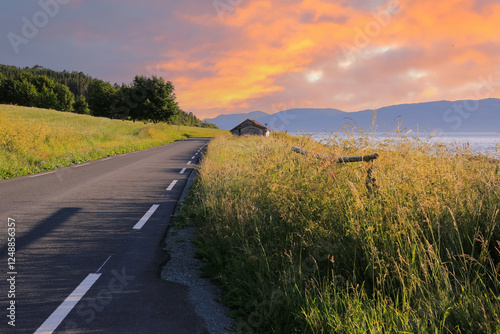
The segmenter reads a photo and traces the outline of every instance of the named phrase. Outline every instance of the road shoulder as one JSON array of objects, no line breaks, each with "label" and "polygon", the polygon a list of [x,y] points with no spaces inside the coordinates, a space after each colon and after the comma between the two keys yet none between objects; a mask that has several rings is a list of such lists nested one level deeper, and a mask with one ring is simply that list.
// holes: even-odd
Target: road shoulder
[{"label": "road shoulder", "polygon": [[[235,324],[234,320],[227,316],[229,310],[217,301],[221,296],[220,289],[214,285],[211,281],[200,276],[202,264],[201,260],[195,258],[196,247],[194,243],[196,236],[195,227],[191,226],[171,226],[166,235],[164,242],[164,247],[170,255],[170,259],[163,268],[161,272],[162,279],[171,282],[182,284],[188,288],[188,294],[190,301],[195,308],[195,312],[205,321],[206,327],[211,334],[223,334],[233,333],[225,328],[229,328]],[[196,179],[197,171],[192,171],[184,190],[178,203],[178,207],[188,194],[190,188]]]}]

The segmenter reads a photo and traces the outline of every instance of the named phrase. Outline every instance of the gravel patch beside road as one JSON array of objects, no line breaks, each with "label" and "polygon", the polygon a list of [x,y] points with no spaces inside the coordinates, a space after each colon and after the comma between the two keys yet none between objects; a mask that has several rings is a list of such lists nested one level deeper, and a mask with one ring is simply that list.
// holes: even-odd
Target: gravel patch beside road
[{"label": "gravel patch beside road", "polygon": [[[194,243],[195,237],[195,228],[189,226],[179,229],[172,225],[168,231],[164,241],[165,249],[170,253],[170,259],[164,267],[161,274],[162,279],[187,286],[189,290],[189,296],[190,302],[195,306],[195,311],[205,322],[209,333],[214,334],[218,334],[235,333],[226,329],[227,327],[235,325],[235,321],[227,316],[228,310],[226,307],[216,301],[221,295],[220,289],[213,284],[207,279],[200,277],[200,272],[202,265],[202,261],[195,258],[196,247]],[[194,181],[197,173],[193,171],[180,198],[179,203],[181,203],[187,195],[189,189]]]}]

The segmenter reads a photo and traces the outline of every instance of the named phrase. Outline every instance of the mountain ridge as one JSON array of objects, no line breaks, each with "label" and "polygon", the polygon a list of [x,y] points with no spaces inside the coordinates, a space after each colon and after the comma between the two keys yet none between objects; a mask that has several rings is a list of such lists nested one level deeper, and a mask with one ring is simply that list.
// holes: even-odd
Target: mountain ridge
[{"label": "mountain ridge", "polygon": [[480,100],[467,100],[449,101],[445,100],[419,103],[408,103],[384,107],[377,109],[368,109],[355,112],[347,112],[332,108],[297,108],[285,110],[274,114],[268,114],[261,111],[231,115],[220,115],[207,121],[216,124],[219,128],[229,130],[248,118],[253,119],[274,131],[303,132],[332,132],[339,131],[346,126],[361,128],[368,130],[372,129],[373,118],[376,110],[375,124],[377,131],[393,131],[397,128],[416,131],[459,132],[500,132],[500,99],[489,98]]},{"label": "mountain ridge", "polygon": [[247,119],[251,119],[256,120],[263,117],[270,116],[270,114],[260,111],[254,111],[249,113],[229,114],[223,114],[211,119],[205,119],[202,121],[210,123],[215,124],[214,122],[216,122],[222,126],[217,126],[221,129],[230,130],[239,124]]}]

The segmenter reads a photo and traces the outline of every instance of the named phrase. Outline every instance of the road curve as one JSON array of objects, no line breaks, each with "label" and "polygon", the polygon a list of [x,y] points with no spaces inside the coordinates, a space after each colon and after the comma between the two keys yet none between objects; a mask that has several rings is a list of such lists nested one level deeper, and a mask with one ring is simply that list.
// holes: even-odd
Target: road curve
[{"label": "road curve", "polygon": [[[191,138],[182,141],[156,148],[125,154],[35,175],[0,181],[0,333],[206,333],[205,325],[188,302],[186,286],[160,280],[159,275],[160,266],[165,260],[165,254],[161,249],[161,244],[177,201],[190,172],[200,157],[199,150],[210,141],[206,138]],[[11,252],[15,238],[15,254]]]}]

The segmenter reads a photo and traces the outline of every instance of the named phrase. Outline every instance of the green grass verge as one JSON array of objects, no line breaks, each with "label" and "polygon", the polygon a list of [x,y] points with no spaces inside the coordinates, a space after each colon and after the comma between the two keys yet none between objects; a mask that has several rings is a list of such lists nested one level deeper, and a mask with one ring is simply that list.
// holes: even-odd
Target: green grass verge
[{"label": "green grass verge", "polygon": [[190,137],[211,137],[228,131],[181,126],[179,132],[177,127],[163,123],[157,124],[145,124],[141,122],[135,122],[108,119],[42,109],[4,105],[0,105],[0,179],[6,179],[50,170],[86,161],[162,145]]},{"label": "green grass verge", "polygon": [[[329,145],[322,145],[304,137],[300,138],[280,134],[268,138],[219,136],[211,142],[201,166],[199,178],[183,207],[181,219],[194,223],[198,229],[199,254],[205,261],[204,273],[223,287],[225,301],[239,321],[237,331],[249,333],[500,333],[500,166],[497,160],[473,157],[469,152],[450,152],[441,146],[406,138],[377,144],[367,136],[361,139],[334,137]],[[376,179],[376,188],[370,193],[366,186],[366,175],[371,163],[337,164],[330,161],[291,152],[291,146],[299,146],[314,152],[334,156],[360,155],[378,152],[381,157],[373,163],[373,175]]]}]

